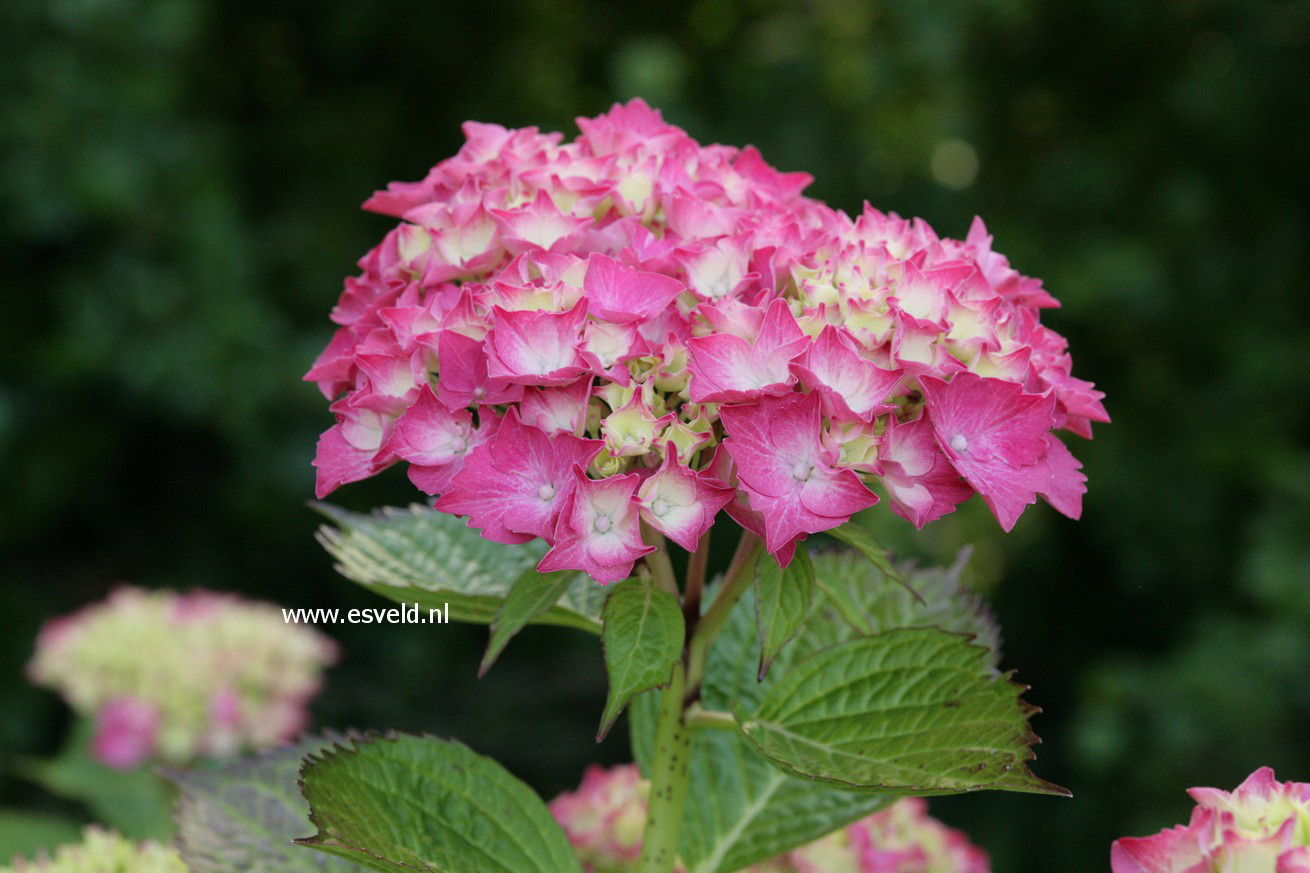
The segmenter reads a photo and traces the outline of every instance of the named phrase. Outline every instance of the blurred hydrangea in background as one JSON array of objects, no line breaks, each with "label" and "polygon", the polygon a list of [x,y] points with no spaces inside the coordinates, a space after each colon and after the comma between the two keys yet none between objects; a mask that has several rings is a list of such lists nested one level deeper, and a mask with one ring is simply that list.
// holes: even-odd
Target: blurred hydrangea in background
[{"label": "blurred hydrangea in background", "polygon": [[77,713],[96,722],[91,751],[100,762],[127,770],[151,758],[177,765],[203,758],[228,758],[243,750],[259,750],[290,740],[308,725],[308,704],[321,688],[324,668],[337,659],[337,644],[314,629],[286,623],[278,607],[203,590],[180,594],[121,587],[105,601],[48,622],[37,638],[36,652],[28,667],[31,680],[57,690]]},{"label": "blurred hydrangea in background", "polygon": [[187,866],[174,848],[151,841],[134,843],[113,832],[91,825],[84,830],[82,842],[67,844],[50,853],[44,853],[31,859],[15,858],[11,866],[0,867],[0,873],[187,873]]}]

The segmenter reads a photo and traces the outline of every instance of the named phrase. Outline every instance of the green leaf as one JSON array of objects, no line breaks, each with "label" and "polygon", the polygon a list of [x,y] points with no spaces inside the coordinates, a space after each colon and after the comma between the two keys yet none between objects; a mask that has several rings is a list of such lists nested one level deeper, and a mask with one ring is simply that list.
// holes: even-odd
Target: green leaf
[{"label": "green leaf", "polygon": [[309,805],[300,794],[298,779],[302,758],[344,738],[334,736],[310,739],[211,770],[166,771],[165,775],[180,788],[175,816],[178,829],[177,847],[191,873],[226,873],[242,870],[284,873],[357,873],[367,869],[351,860],[320,856],[296,846],[292,841],[310,832]]},{"label": "green leaf", "polygon": [[31,857],[41,852],[51,853],[58,846],[82,841],[81,826],[78,822],[58,816],[39,814],[11,808],[0,808],[0,863],[8,863],[8,859],[19,857]]},{"label": "green leaf", "polygon": [[898,569],[905,584],[894,581],[872,566],[857,553],[841,549],[812,552],[822,608],[840,620],[817,624],[811,638],[810,651],[853,637],[849,630],[838,631],[842,622],[865,636],[896,628],[932,626],[974,636],[975,642],[992,650],[994,665],[1000,661],[1000,630],[983,601],[962,582],[961,577],[969,552],[964,550],[951,568],[916,568],[907,564]]},{"label": "green leaf", "polygon": [[[816,588],[809,621],[778,655],[765,681],[757,681],[758,633],[754,592],[747,592],[711,648],[701,700],[709,709],[752,711],[791,666],[828,647],[880,631],[933,624],[962,633],[972,633],[995,648],[1000,634],[979,600],[960,583],[961,560],[951,569],[902,570],[908,582],[924,595],[919,600],[856,553],[847,549],[811,550]],[[812,841],[890,803],[892,797],[844,790],[820,781],[798,778],[769,763],[738,731],[700,730],[694,734],[687,810],[681,838],[681,854],[691,873],[729,873]],[[645,694],[634,700],[630,717],[635,757],[644,768],[650,763],[657,695]]]},{"label": "green leaf", "polygon": [[825,531],[828,535],[852,547],[888,577],[905,587],[917,597],[917,594],[902,577],[890,558],[889,552],[876,541],[871,533],[855,522],[849,522],[836,528]]},{"label": "green leaf", "polygon": [[[687,805],[680,840],[680,854],[690,873],[731,873],[810,842],[886,806],[892,799],[847,791],[785,773],[765,760],[738,731],[702,730],[694,732]],[[748,591],[731,615],[708,654],[706,682],[700,697],[707,708],[725,710],[733,700],[753,705],[800,653],[809,651],[809,639],[815,626],[832,623],[832,617],[816,608],[809,623],[793,641],[780,651],[766,680],[758,681],[759,642],[753,591]],[[634,700],[630,717],[635,758],[647,773],[652,754],[658,695],[649,692]],[[851,633],[843,624],[834,633]]]},{"label": "green leaf", "polygon": [[537,795],[497,763],[457,742],[418,736],[391,734],[372,736],[334,747],[308,759],[302,769],[301,784],[317,834],[295,842],[390,873],[419,870],[434,873],[581,873],[565,834]]},{"label": "green leaf", "polygon": [[812,602],[815,572],[806,548],[799,544],[791,562],[786,569],[781,568],[775,558],[762,551],[757,562],[756,579],[756,616],[760,639],[759,678],[763,679],[780,650],[795,636],[807,619]]},{"label": "green leaf", "polygon": [[510,590],[490,626],[490,636],[487,648],[479,668],[479,678],[489,670],[511,639],[528,624],[552,607],[575,581],[576,573],[566,572],[541,573],[530,568],[518,579]]},{"label": "green leaf", "polygon": [[1019,698],[1024,688],[993,674],[988,649],[970,643],[967,637],[934,628],[894,630],[832,646],[798,663],[776,682],[748,718],[741,706],[733,706],[744,733],[765,757],[794,774],[857,790],[916,795],[957,793],[989,788],[1047,794],[1069,793],[1034,776],[1027,767],[1035,740],[1027,721],[1035,710]]},{"label": "green leaf", "polygon": [[95,727],[91,720],[78,720],[62,752],[54,759],[21,761],[16,768],[21,776],[40,785],[55,796],[84,803],[94,820],[118,831],[130,839],[170,839],[173,832],[171,813],[173,794],[171,788],[147,766],[126,770],[113,769],[92,758],[89,752]]},{"label": "green leaf", "polygon": [[681,657],[685,641],[685,623],[680,605],[672,595],[658,588],[648,579],[631,578],[615,586],[605,605],[602,638],[606,666],[609,677],[609,692],[598,735],[598,741],[606,735],[624,708],[634,695],[669,682],[675,662]]},{"label": "green leaf", "polygon": [[[337,569],[346,577],[379,594],[402,603],[418,603],[420,608],[449,607],[451,619],[490,625],[516,580],[536,565],[547,549],[539,540],[519,545],[507,545],[486,540],[457,517],[415,504],[407,509],[384,508],[366,516],[321,503],[313,506],[337,525],[321,527],[317,538],[337,562]],[[555,604],[533,618],[534,622],[574,627],[598,633],[606,590],[584,574],[575,574],[572,583]]]}]

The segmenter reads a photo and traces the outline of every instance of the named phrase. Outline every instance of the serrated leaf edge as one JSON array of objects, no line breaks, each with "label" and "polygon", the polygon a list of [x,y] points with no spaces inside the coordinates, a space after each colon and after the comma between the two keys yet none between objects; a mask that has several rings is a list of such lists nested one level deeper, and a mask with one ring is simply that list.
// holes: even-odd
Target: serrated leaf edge
[{"label": "serrated leaf edge", "polygon": [[[323,762],[330,756],[338,754],[358,754],[362,746],[375,744],[382,740],[395,742],[404,739],[434,740],[459,746],[503,769],[495,759],[477,752],[466,744],[454,738],[445,738],[425,732],[417,733],[405,731],[389,730],[384,732],[370,731],[348,737],[348,745],[337,743],[303,757],[296,783],[305,797],[305,778],[307,769],[314,764]],[[293,843],[348,858],[350,853],[355,853],[397,868],[420,871],[424,873],[453,873],[453,871],[442,871],[425,864],[419,867],[407,863],[395,861],[362,847],[348,846],[337,841],[328,842],[325,838],[329,834],[310,803],[309,821],[318,831],[312,836],[294,839]]]},{"label": "serrated leaf edge", "polygon": [[[823,782],[861,793],[893,793],[925,796],[972,793],[978,791],[995,789],[1002,784],[999,780],[958,790],[942,790],[929,787],[873,785],[866,785],[828,776],[817,776],[803,771],[767,752],[747,731],[748,725],[757,723],[743,712],[737,701],[729,701],[729,707],[738,723],[741,735],[759,754],[784,771],[810,781]],[[1012,680],[1015,671],[1011,670],[989,679],[988,682],[1004,682],[1016,690],[1016,701],[1024,718],[1024,735],[1018,738],[1022,749],[1015,762],[1021,776],[1025,776],[1035,784],[1030,788],[1003,788],[1017,792],[1072,797],[1072,792],[1033,774],[1027,763],[1037,758],[1033,747],[1042,742],[1031,727],[1031,717],[1043,713],[1041,708],[1023,699],[1022,695],[1032,687]],[[933,625],[922,625],[905,627],[859,637],[862,641],[892,633],[913,630],[932,630],[962,638],[968,646],[984,653],[990,653],[990,649],[976,643],[977,635],[950,630]],[[852,641],[846,640],[817,650],[798,662],[797,667]]]}]

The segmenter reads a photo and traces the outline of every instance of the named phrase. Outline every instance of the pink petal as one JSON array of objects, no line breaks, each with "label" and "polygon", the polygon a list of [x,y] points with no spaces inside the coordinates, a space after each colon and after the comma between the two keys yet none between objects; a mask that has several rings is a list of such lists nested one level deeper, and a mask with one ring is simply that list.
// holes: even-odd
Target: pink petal
[{"label": "pink petal", "polygon": [[511,407],[493,438],[467,455],[463,468],[450,481],[450,489],[434,504],[439,510],[469,517],[469,527],[480,528],[485,538],[506,543],[526,542],[536,536],[550,538],[557,518],[575,484],[570,471],[574,465],[589,463],[601,446],[601,442],[564,435],[550,437],[536,428],[522,424],[515,409]]},{"label": "pink petal", "polygon": [[734,497],[735,489],[723,485],[709,476],[699,475],[678,461],[676,447],[669,443],[665,448],[665,458],[661,467],[641,484],[637,500],[642,520],[689,551],[694,551],[704,533],[712,526],[715,516]]},{"label": "pink petal", "polygon": [[541,386],[564,385],[573,382],[583,371],[583,363],[578,351],[581,340],[581,330],[586,318],[587,306],[585,299],[566,312],[494,309],[494,325],[486,340],[488,353],[487,372],[490,377],[513,383]]},{"label": "pink petal", "polygon": [[148,759],[154,752],[159,723],[159,714],[153,705],[129,697],[119,697],[106,702],[97,713],[96,731],[91,744],[92,755],[106,765],[116,769],[131,769]]},{"label": "pink petal", "polygon": [[692,402],[741,402],[765,396],[786,394],[797,379],[790,369],[791,363],[803,353],[808,341],[797,325],[786,302],[778,298],[771,304],[761,325],[760,333],[753,345],[735,334],[717,334],[691,338],[687,343],[690,354],[688,369],[692,376],[689,390]]},{"label": "pink petal", "polygon": [[610,322],[621,323],[646,320],[667,307],[686,287],[678,280],[657,273],[635,270],[622,264],[618,261],[601,254],[593,254],[589,260],[584,286],[591,311]]},{"label": "pink petal", "polygon": [[824,400],[824,410],[831,417],[849,421],[870,421],[901,377],[901,371],[882,369],[858,354],[836,326],[828,325],[808,349],[802,363],[793,363],[792,367],[806,388],[818,392]]},{"label": "pink petal", "polygon": [[473,339],[453,330],[443,330],[440,334],[438,350],[439,365],[436,391],[440,400],[451,410],[482,404],[516,403],[522,397],[523,387],[498,378],[489,378],[483,341]]},{"label": "pink petal", "polygon": [[559,517],[553,536],[554,545],[537,566],[543,572],[574,569],[584,571],[603,584],[619,581],[628,577],[636,560],[655,550],[641,541],[640,520],[634,496],[641,478],[635,473],[600,480],[589,479],[580,465],[574,465],[572,473],[576,486],[571,493],[566,507]]}]

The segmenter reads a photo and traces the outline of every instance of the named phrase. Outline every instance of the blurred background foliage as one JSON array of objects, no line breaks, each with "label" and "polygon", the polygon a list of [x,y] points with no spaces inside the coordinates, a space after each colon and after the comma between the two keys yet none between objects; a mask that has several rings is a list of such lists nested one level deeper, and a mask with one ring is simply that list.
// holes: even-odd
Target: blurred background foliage
[{"label": "blurred background foliage", "polygon": [[[625,5],[592,0],[417,4],[388,0],[10,0],[0,5],[0,229],[4,255],[0,317],[0,754],[6,759],[53,752],[69,725],[56,699],[28,687],[21,672],[41,620],[103,595],[114,583],[232,589],[294,607],[374,605],[335,574],[313,540],[311,451],[330,418],[321,397],[298,378],[331,333],[326,314],[352,264],[389,226],[355,206],[389,179],[415,179],[458,147],[464,118],[573,131],[571,119],[639,93],[702,141],[757,144],[773,164],[814,173],[813,195],[852,211],[863,202],[928,219],[942,234],[963,235],[974,212],[984,215],[1001,251],[1065,302],[1047,321],[1070,337],[1079,375],[1106,389],[1114,423],[1076,446],[1092,485],[1081,523],[1036,508],[1006,538],[976,505],[916,536],[887,512],[871,523],[904,553],[947,562],[964,542],[976,542],[972,579],[991,596],[1006,631],[1007,660],[1041,706],[1039,773],[1074,790],[1074,801],[992,795],[934,801],[935,810],[991,850],[997,871],[1104,870],[1113,837],[1154,831],[1185,817],[1189,784],[1231,786],[1260,763],[1310,781],[1310,120],[1310,3],[1243,0],[945,0],[804,0],[703,0]],[[331,627],[348,654],[315,711],[323,725],[423,729],[466,738],[549,794],[576,782],[586,761],[625,758],[622,731],[598,749],[590,742],[605,690],[598,646],[577,633],[531,629],[481,684],[473,678],[485,631],[450,628]],[[410,501],[415,494],[397,470],[335,496],[353,508]],[[43,810],[57,803],[18,779],[0,783],[0,804]]]}]

